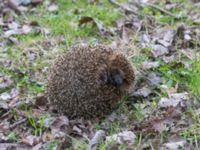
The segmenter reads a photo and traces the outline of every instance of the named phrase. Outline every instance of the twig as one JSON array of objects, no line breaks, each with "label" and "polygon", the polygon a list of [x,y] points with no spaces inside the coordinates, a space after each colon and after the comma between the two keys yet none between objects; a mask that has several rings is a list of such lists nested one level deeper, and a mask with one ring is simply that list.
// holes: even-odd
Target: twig
[{"label": "twig", "polygon": [[134,11],[130,8],[128,7],[123,6],[125,5],[120,5],[119,3],[114,0],[109,0],[110,3],[117,6],[118,7],[119,7],[124,10],[128,12],[132,13],[136,15],[138,15],[140,14]]},{"label": "twig", "polygon": [[145,6],[149,6],[158,10],[172,17],[177,18],[179,18],[170,12],[162,8],[160,8],[160,7],[153,4],[147,3],[146,2],[144,6],[147,5]]},{"label": "twig", "polygon": [[27,118],[24,118],[20,120],[9,126],[11,127],[8,127],[12,130],[13,129],[20,124],[24,123],[25,121],[26,123]]},{"label": "twig", "polygon": [[13,149],[27,150],[31,150],[31,147],[27,146],[23,144],[13,143],[0,143],[0,150],[5,150],[14,148]]},{"label": "twig", "polygon": [[1,116],[0,118],[1,120],[8,116],[10,114],[10,110],[8,111]]},{"label": "twig", "polygon": [[[160,7],[153,4],[149,3],[140,4],[136,3],[138,7],[143,8],[146,6],[149,6],[158,10],[172,17],[177,18],[179,18],[170,12],[162,8],[160,8]],[[127,11],[136,15],[140,16],[140,14],[139,13],[134,11],[130,8],[128,7],[123,6],[125,5],[120,5],[119,3],[114,0],[109,0],[110,3],[115,5]]]}]

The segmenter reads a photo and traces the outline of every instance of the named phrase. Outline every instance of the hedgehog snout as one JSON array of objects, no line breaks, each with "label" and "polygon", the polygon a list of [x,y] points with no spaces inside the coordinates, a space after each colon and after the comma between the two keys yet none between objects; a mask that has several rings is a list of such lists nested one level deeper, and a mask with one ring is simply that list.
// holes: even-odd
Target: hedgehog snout
[{"label": "hedgehog snout", "polygon": [[108,83],[112,85],[117,87],[121,87],[124,83],[124,75],[122,71],[118,69],[114,68],[116,69],[111,69],[110,72],[108,79]]},{"label": "hedgehog snout", "polygon": [[113,74],[115,75],[111,75],[109,81],[108,82],[113,85],[117,87],[121,87],[119,86],[123,85],[123,79],[121,75],[119,74]]}]

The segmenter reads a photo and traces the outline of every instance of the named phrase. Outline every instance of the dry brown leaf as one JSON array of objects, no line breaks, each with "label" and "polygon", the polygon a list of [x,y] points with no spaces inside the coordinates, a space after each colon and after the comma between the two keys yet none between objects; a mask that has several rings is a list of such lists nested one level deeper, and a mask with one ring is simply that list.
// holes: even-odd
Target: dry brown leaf
[{"label": "dry brown leaf", "polygon": [[55,119],[50,126],[52,135],[55,135],[59,133],[60,132],[65,132],[65,134],[68,130],[69,122],[68,118],[64,116],[62,116],[55,118]]},{"label": "dry brown leaf", "polygon": [[24,144],[28,145],[29,146],[34,146],[42,142],[42,141],[41,137],[37,137],[32,135],[30,135],[28,136],[21,140],[23,141],[20,141]]}]

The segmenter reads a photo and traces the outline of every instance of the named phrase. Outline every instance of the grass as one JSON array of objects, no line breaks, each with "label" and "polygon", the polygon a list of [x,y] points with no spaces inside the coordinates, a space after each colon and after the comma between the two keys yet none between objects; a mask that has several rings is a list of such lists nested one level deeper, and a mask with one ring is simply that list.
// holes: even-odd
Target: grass
[{"label": "grass", "polygon": [[[19,22],[23,22],[24,19],[29,21],[27,22],[36,22],[42,27],[50,28],[51,32],[50,39],[46,39],[45,35],[39,34],[36,35],[33,33],[26,35],[17,35],[16,37],[20,43],[17,47],[14,45],[10,45],[6,47],[6,59],[12,60],[12,64],[10,68],[1,67],[1,72],[9,75],[16,81],[17,85],[21,88],[25,87],[29,91],[33,93],[40,93],[44,91],[44,86],[36,81],[44,81],[44,79],[39,79],[42,75],[38,77],[36,74],[42,74],[41,70],[49,65],[49,59],[53,59],[57,55],[66,51],[68,47],[72,45],[82,38],[87,39],[90,43],[94,43],[98,41],[103,41],[107,40],[96,34],[99,29],[90,25],[85,25],[79,26],[79,20],[81,16],[90,16],[95,20],[104,24],[105,26],[112,27],[115,25],[115,21],[120,18],[122,14],[118,8],[114,8],[107,0],[103,0],[100,4],[94,3],[88,4],[86,0],[80,1],[82,0],[74,1],[58,0],[59,9],[57,13],[53,13],[46,11],[46,5],[41,5],[37,7],[37,12],[33,13],[27,13],[25,18],[22,17],[17,18]],[[54,37],[64,36],[64,43],[56,45],[56,49],[51,50],[51,47],[46,47],[49,49],[42,49],[42,50],[38,47],[39,43],[42,43],[48,40],[53,41]],[[30,62],[29,53],[33,53],[38,57],[32,62]],[[19,77],[21,73],[23,77]],[[18,70],[19,74],[16,73]]]},{"label": "grass", "polygon": [[15,132],[11,132],[7,135],[6,139],[7,137],[8,141],[13,142],[13,143],[17,141],[17,136]]},{"label": "grass", "polygon": [[[163,76],[163,83],[171,87],[175,86],[178,82],[179,86],[179,89],[186,90],[190,92],[190,94],[196,97],[196,99],[200,101],[199,97],[200,95],[200,59],[198,59],[190,62],[190,63],[192,67],[190,68],[185,68],[183,64],[180,64],[174,63],[168,65],[163,63],[159,69],[159,73],[160,71],[162,78]],[[183,81],[185,82],[182,82]]]},{"label": "grass", "polygon": [[[37,136],[41,136],[43,131],[45,130],[44,123],[44,119],[45,119],[43,115],[42,115],[36,120],[35,118],[31,116],[28,118],[28,121],[33,128],[34,130],[34,135]],[[37,121],[38,119],[38,123]]]},{"label": "grass", "polygon": [[[63,34],[66,40],[66,44],[70,46],[71,45],[76,41],[77,37],[84,37],[101,38],[96,34],[97,30],[98,29],[91,26],[79,26],[79,20],[81,16],[87,16],[91,17],[95,20],[103,23],[104,25],[109,26],[113,26],[115,22],[115,20],[121,16],[121,15],[120,11],[112,6],[107,0],[103,0],[100,6],[96,4],[97,3],[91,4],[86,3],[86,0],[80,1],[82,0],[74,1],[75,2],[63,0],[59,0],[58,2],[59,6],[59,10],[57,14],[53,14],[49,12],[43,12],[46,11],[46,10],[43,5],[39,8],[39,13],[35,15],[31,15],[27,17],[33,21],[37,21],[41,26],[45,26],[51,29],[52,33],[52,36],[60,35]],[[38,19],[38,14],[41,15],[40,19]]]},{"label": "grass", "polygon": [[189,88],[190,88],[193,95],[197,97],[196,98],[200,101],[200,59],[194,61],[194,65],[193,65],[192,69],[188,75],[189,81]]},{"label": "grass", "polygon": [[141,12],[141,13],[143,16],[150,15],[154,16],[156,20],[157,23],[166,24],[174,26],[175,24],[184,22],[185,23],[188,25],[198,25],[198,23],[194,21],[194,20],[189,17],[188,13],[189,13],[193,10],[197,10],[198,13],[199,7],[200,6],[194,6],[192,2],[191,1],[179,0],[173,0],[172,3],[176,3],[177,4],[176,7],[173,7],[169,10],[166,9],[166,3],[165,5],[162,1],[158,1],[154,4],[160,8],[167,11],[173,15],[173,16],[167,14],[163,12],[158,9],[153,8],[155,7],[150,6],[146,5],[148,6],[143,7],[143,9]]},{"label": "grass", "polygon": [[189,128],[184,131],[181,132],[181,135],[185,138],[191,143],[195,142],[200,140],[200,127],[198,121],[199,123],[200,114],[197,113],[194,109],[190,107],[187,112],[187,113],[191,114],[191,118],[192,117],[194,121],[194,125],[193,123]]}]

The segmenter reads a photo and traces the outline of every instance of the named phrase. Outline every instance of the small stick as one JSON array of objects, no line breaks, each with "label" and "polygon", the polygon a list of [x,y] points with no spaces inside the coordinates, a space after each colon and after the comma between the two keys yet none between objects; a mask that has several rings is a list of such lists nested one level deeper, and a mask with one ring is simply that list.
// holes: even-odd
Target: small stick
[{"label": "small stick", "polygon": [[164,9],[157,6],[153,4],[147,3],[144,4],[147,6],[149,6],[158,10],[172,17],[177,18],[178,18],[178,17],[174,15],[170,12]]},{"label": "small stick", "polygon": [[110,3],[116,5],[118,7],[119,7],[124,10],[134,14],[137,15],[138,15],[140,14],[134,11],[130,8],[126,7],[122,5],[121,5],[114,0],[109,0]]},{"label": "small stick", "polygon": [[20,150],[18,149],[23,150],[31,150],[31,147],[27,146],[23,144],[13,143],[0,143],[0,150],[14,149]]},{"label": "small stick", "polygon": [[11,127],[8,127],[12,130],[13,129],[17,126],[25,122],[26,122],[27,118],[24,118],[20,120],[9,126]]}]

